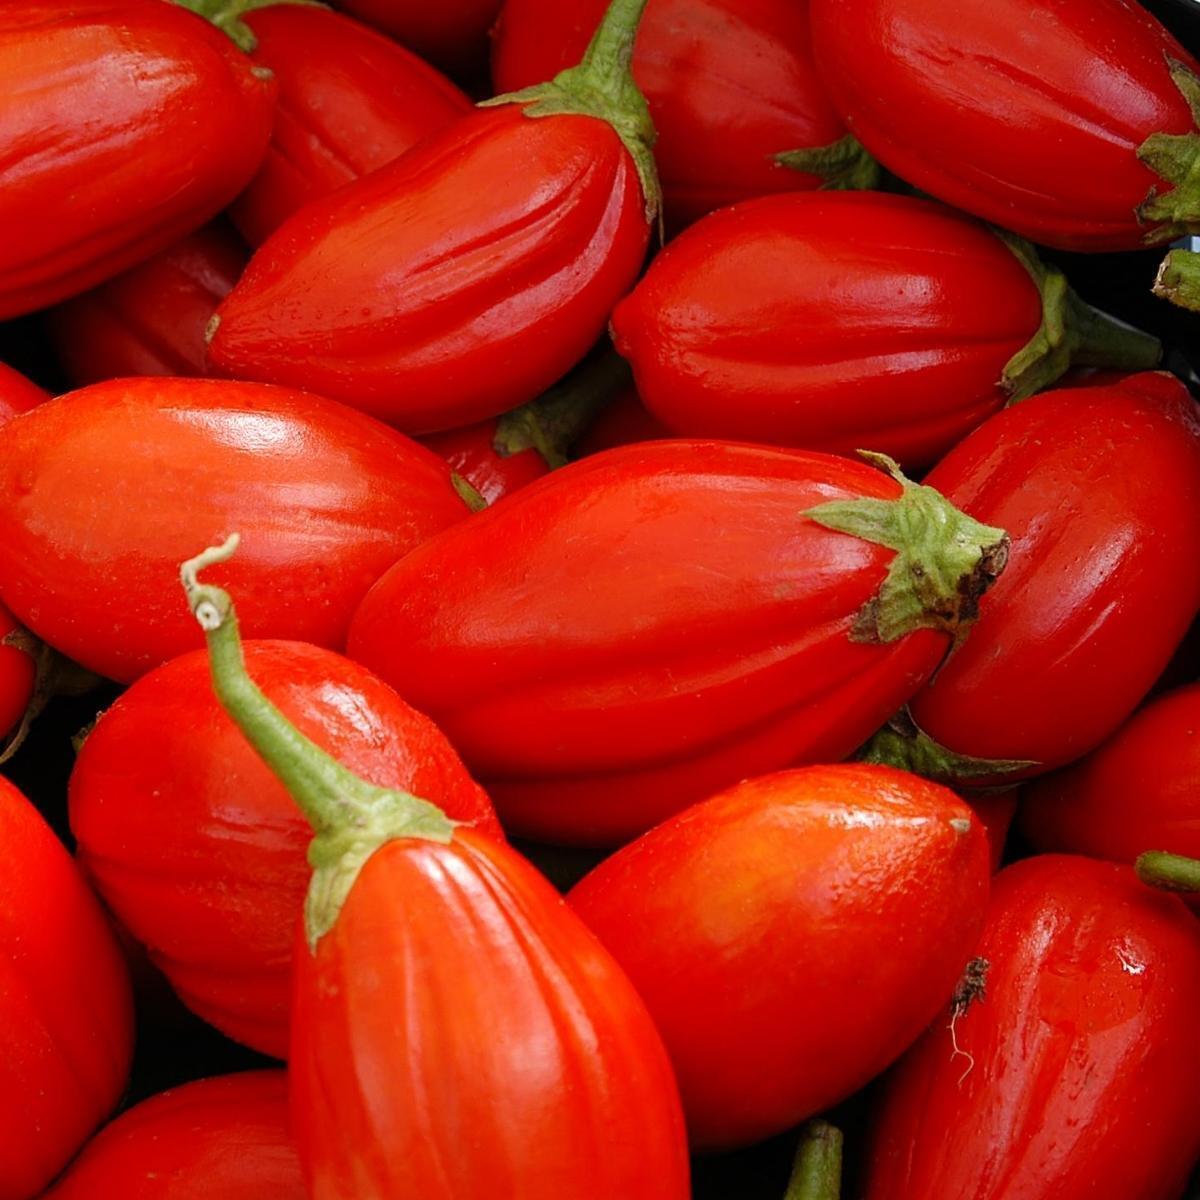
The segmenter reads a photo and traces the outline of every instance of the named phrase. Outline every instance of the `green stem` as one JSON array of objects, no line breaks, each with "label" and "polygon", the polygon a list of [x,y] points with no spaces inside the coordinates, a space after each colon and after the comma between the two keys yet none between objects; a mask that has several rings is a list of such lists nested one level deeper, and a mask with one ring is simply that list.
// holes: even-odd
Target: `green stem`
[{"label": "green stem", "polygon": [[260,8],[271,7],[282,3],[323,8],[328,6],[316,0],[171,0],[177,5],[185,8],[208,20],[233,40],[238,47],[247,53],[253,52],[257,47],[257,40],[252,30],[242,19],[245,14]]},{"label": "green stem", "polygon": [[1177,249],[1169,251],[1160,264],[1152,290],[1155,295],[1179,306],[1194,311],[1200,311],[1200,255],[1192,251]]},{"label": "green stem", "polygon": [[481,107],[521,102],[525,116],[535,118],[564,114],[591,116],[610,123],[634,160],[642,187],[648,223],[653,224],[661,210],[661,192],[652,150],[656,134],[646,101],[634,81],[631,64],[639,24],[648,0],[612,0],[579,64],[558,74],[553,80],[484,101]]},{"label": "green stem", "polygon": [[1059,268],[1043,263],[1030,243],[1003,230],[994,231],[1024,266],[1040,292],[1043,314],[1040,327],[1028,344],[1006,363],[999,384],[1010,395],[1010,403],[1019,401],[1055,383],[1071,366],[1092,366],[1134,371],[1156,368],[1161,358],[1162,346],[1158,339],[1110,316],[1087,304],[1073,291]]},{"label": "green stem", "polygon": [[1200,893],[1200,860],[1163,851],[1148,851],[1139,856],[1135,864],[1136,873],[1143,883],[1165,890],[1182,893]]},{"label": "green stem", "polygon": [[1007,776],[1025,774],[1040,765],[1033,760],[1001,759],[985,759],[957,753],[938,743],[917,725],[906,707],[898,713],[861,748],[855,757],[859,761],[893,766],[934,781],[952,785],[998,786]]},{"label": "green stem", "polygon": [[363,865],[382,844],[399,838],[418,837],[448,843],[456,826],[437,807],[404,791],[376,787],[352,773],[300,732],[260,690],[247,673],[235,609],[227,591],[199,580],[201,570],[229,559],[238,547],[237,533],[220,546],[210,548],[181,565],[181,578],[190,608],[207,640],[214,690],[219,701],[272,772],[279,778],[317,833],[308,853],[314,873],[306,905],[306,923],[311,947],[331,928]]},{"label": "green stem", "polygon": [[841,1191],[843,1136],[837,1128],[823,1120],[812,1120],[802,1128],[792,1172],[784,1200],[839,1200]]},{"label": "green stem", "polygon": [[980,599],[1002,572],[1007,561],[1009,540],[1005,530],[984,525],[952,506],[937,490],[908,481],[893,459],[861,450],[861,455],[893,476],[902,486],[901,496],[892,500],[867,499],[828,502],[802,514],[828,528],[896,550],[881,588],[859,613],[851,634],[852,640],[877,643],[894,642],[917,629],[930,628],[947,632],[958,644],[976,618]]},{"label": "green stem", "polygon": [[504,458],[534,448],[553,469],[565,465],[576,442],[590,426],[599,412],[617,391],[631,382],[632,374],[628,363],[612,350],[606,350],[587,361],[535,400],[504,415],[498,424],[493,446]]},{"label": "green stem", "polygon": [[882,173],[880,165],[852,134],[847,133],[844,137],[829,145],[786,151],[774,155],[775,162],[788,169],[812,175],[823,180],[822,190],[872,190],[878,188]]}]

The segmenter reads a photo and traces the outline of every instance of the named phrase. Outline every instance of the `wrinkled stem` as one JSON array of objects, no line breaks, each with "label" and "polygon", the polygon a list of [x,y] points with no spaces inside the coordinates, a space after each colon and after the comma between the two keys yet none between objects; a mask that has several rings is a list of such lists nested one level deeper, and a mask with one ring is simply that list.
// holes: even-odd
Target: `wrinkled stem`
[{"label": "wrinkled stem", "polygon": [[1200,860],[1161,851],[1149,851],[1141,855],[1136,861],[1135,868],[1137,875],[1144,883],[1165,890],[1182,893],[1200,893]]},{"label": "wrinkled stem", "polygon": [[784,1200],[839,1200],[841,1189],[843,1136],[837,1128],[823,1120],[812,1120],[802,1128],[791,1176]]}]

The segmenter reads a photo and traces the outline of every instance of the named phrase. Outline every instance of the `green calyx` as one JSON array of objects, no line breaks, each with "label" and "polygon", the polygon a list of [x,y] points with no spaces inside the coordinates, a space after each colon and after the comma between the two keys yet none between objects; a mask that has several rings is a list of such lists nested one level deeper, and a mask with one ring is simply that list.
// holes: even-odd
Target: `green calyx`
[{"label": "green calyx", "polygon": [[246,13],[262,8],[274,6],[282,3],[323,8],[328,7],[317,0],[171,0],[176,4],[187,9],[208,20],[228,36],[239,48],[247,53],[253,52],[257,46],[257,40],[252,30],[242,19]]},{"label": "green calyx", "polygon": [[[1165,192],[1153,186],[1135,212],[1141,224],[1152,226],[1143,239],[1149,245],[1161,244],[1200,231],[1200,129],[1195,129],[1184,134],[1153,133],[1138,147],[1137,157],[1170,187]],[[1187,102],[1195,126],[1200,127],[1200,79],[1184,64],[1168,55],[1166,59],[1172,82]]]},{"label": "green calyx", "polygon": [[592,423],[599,412],[618,390],[631,382],[632,372],[627,362],[613,351],[606,350],[583,364],[536,399],[504,415],[499,421],[493,443],[495,450],[505,458],[534,448],[552,469],[565,465],[576,442]]},{"label": "green calyx", "polygon": [[1160,264],[1152,290],[1155,295],[1186,309],[1200,312],[1200,253],[1178,249],[1169,251]]},{"label": "green calyx", "polygon": [[790,1179],[784,1200],[840,1200],[842,1179],[843,1134],[836,1127],[822,1120],[811,1120],[802,1127]]},{"label": "green calyx", "polygon": [[220,702],[273,773],[280,779],[316,831],[307,856],[314,871],[305,904],[305,928],[310,951],[333,926],[363,866],[375,852],[389,841],[413,837],[448,844],[457,825],[434,805],[404,791],[377,787],[354,775],[295,728],[247,675],[234,604],[225,590],[199,581],[200,571],[229,559],[236,549],[239,535],[233,534],[223,545],[211,548],[181,565],[181,578],[190,608],[207,639],[214,690]]},{"label": "green calyx", "polygon": [[828,145],[781,152],[773,156],[774,161],[785,168],[813,175],[823,180],[822,190],[871,190],[878,187],[882,176],[880,165],[852,134],[847,133],[844,137]]},{"label": "green calyx", "polygon": [[634,160],[643,191],[647,223],[653,224],[661,211],[661,191],[652,150],[656,134],[646,101],[635,83],[630,66],[639,23],[648,0],[612,0],[579,65],[559,73],[553,80],[483,101],[481,107],[521,102],[525,116],[534,118],[565,114],[595,117],[611,125]]},{"label": "green calyx", "polygon": [[802,514],[824,526],[897,551],[878,593],[858,613],[851,634],[853,641],[891,643],[918,629],[929,628],[949,633],[957,646],[977,616],[979,600],[1001,574],[1008,558],[1009,538],[1004,530],[984,525],[957,509],[935,489],[908,481],[892,458],[860,450],[859,454],[894,477],[902,486],[902,494],[893,500],[867,499],[828,502]]},{"label": "green calyx", "polygon": [[1160,889],[1185,894],[1200,893],[1200,860],[1161,851],[1148,851],[1139,856],[1135,864],[1136,873],[1142,882]]},{"label": "green calyx", "polygon": [[983,787],[1007,786],[1002,782],[1007,776],[1022,775],[1039,766],[1036,761],[1012,759],[987,759],[959,754],[939,744],[919,727],[907,709],[903,709],[855,755],[858,761],[893,766],[934,781],[951,785],[970,785],[976,782]]},{"label": "green calyx", "polygon": [[1107,367],[1132,371],[1154,369],[1161,359],[1162,348],[1159,340],[1116,319],[1085,303],[1071,288],[1061,270],[1043,263],[1030,243],[1004,230],[994,230],[1026,269],[1041,295],[1043,317],[1040,325],[1032,340],[1006,363],[999,384],[1014,404],[1051,385],[1072,366]]}]

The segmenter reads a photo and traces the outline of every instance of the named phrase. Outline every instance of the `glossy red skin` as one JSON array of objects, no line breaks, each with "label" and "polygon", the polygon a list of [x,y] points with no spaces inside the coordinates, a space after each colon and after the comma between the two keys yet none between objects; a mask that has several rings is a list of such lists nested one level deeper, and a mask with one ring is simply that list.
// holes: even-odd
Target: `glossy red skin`
[{"label": "glossy red skin", "polygon": [[0,740],[16,727],[32,699],[36,678],[36,664],[31,654],[13,642],[13,636],[21,634],[22,628],[7,609],[0,605]]},{"label": "glossy red skin", "polygon": [[608,123],[580,116],[525,117],[519,105],[477,111],[422,143],[403,158],[293,216],[264,244],[219,312],[220,324],[210,348],[211,361],[228,374],[312,387],[416,434],[473,423],[529,402],[580,360],[602,332],[614,306],[641,268],[648,241],[643,198],[633,161]]},{"label": "glossy red skin", "polygon": [[919,189],[1042,244],[1083,251],[1138,249],[1149,230],[1134,214],[1152,188],[1168,186],[1136,157],[1137,148],[1152,133],[1185,134],[1195,130],[1189,107],[1169,76],[1168,56],[1199,72],[1200,65],[1140,4],[1122,0],[811,0],[812,36],[817,61],[835,104],[856,137],[886,166]]},{"label": "glossy red skin", "polygon": [[[0,17],[0,76],[5,82],[5,102],[0,108],[0,227],[20,234],[6,237],[0,255],[0,319],[33,311],[82,292],[167,247],[217,214],[257,170],[270,134],[275,88],[272,79],[254,74],[254,64],[208,21],[162,0],[80,0],[67,6],[48,0],[8,0]],[[70,219],[64,219],[64,196],[70,199]]]},{"label": "glossy red skin", "polygon": [[1115,385],[1043,393],[993,417],[934,468],[925,481],[976,519],[1008,530],[1012,545],[1008,564],[969,638],[909,706],[917,724],[937,742],[963,755],[1035,761],[1037,774],[1077,759],[1116,730],[1155,683],[1200,605],[1200,421],[1187,389],[1170,375],[1146,372]]},{"label": "glossy red skin", "polygon": [[190,1082],[155,1096],[126,1111],[96,1136],[44,1200],[94,1200],[104,1196],[135,1200],[305,1200],[300,1164],[287,1132],[287,1077],[284,1071],[263,1070]]},{"label": "glossy red skin", "polygon": [[472,831],[457,830],[448,846],[413,838],[390,841],[368,859],[331,930],[310,953],[301,928],[297,943],[291,1079],[292,1121],[311,1200],[347,1200],[351,1197],[442,1200],[489,1196],[529,1200],[686,1200],[690,1195],[686,1142],[678,1092],[663,1045],[641,1000],[621,970],[540,873],[515,852]]},{"label": "glossy red skin", "polygon": [[837,761],[858,747],[897,703],[927,679],[946,649],[945,635],[924,629],[886,646],[850,642],[853,619],[882,583],[892,551],[821,527],[800,514],[826,499],[897,496],[898,484],[862,463],[827,456],[735,444],[661,441],[617,449],[564,467],[397,563],[368,594],[353,620],[348,649],[439,723],[489,792],[510,831],[556,844],[618,843],[741,778],[806,761]]},{"label": "glossy red skin", "polygon": [[[774,159],[780,152],[829,145],[847,133],[819,76],[810,45],[807,0],[650,0],[638,32],[633,62],[634,75],[649,104],[658,134],[655,150],[669,220],[677,227],[735,201],[769,193],[813,189],[822,185],[820,177],[782,167]],[[540,82],[579,60],[606,8],[606,0],[507,0],[497,24],[491,60],[496,91],[506,92]]]},{"label": "glossy red skin", "polygon": [[32,408],[50,398],[48,393],[29,380],[19,372],[0,362],[0,425],[16,415]]},{"label": "glossy red skin", "polygon": [[1200,1148],[1200,1128],[1195,1119],[1195,1066],[1200,1057],[1200,1029],[1195,1020],[1195,999],[1200,983],[1200,926],[1178,899],[1139,885],[1129,867],[1052,854],[1021,861],[997,875],[978,954],[989,961],[984,1000],[974,1003],[956,1021],[957,1043],[974,1061],[954,1055],[947,1013],[940,1017],[890,1077],[875,1123],[875,1144],[869,1159],[864,1200],[1162,1200],[1179,1196]]},{"label": "glossy red skin", "polygon": [[681,435],[733,438],[850,454],[861,447],[888,453],[907,465],[933,462],[1008,399],[1000,384],[1005,365],[1037,332],[1043,316],[1039,291],[1025,267],[993,233],[970,219],[925,200],[867,192],[836,192],[770,197],[746,202],[705,219],[668,245],[632,293],[615,309],[612,324],[615,345],[632,364],[639,394],[653,414]]},{"label": "glossy red skin", "polygon": [[969,808],[947,789],[892,768],[853,764],[809,767],[743,783],[678,815],[604,861],[569,893],[569,902],[629,975],[662,1034],[676,1071],[693,1146],[728,1147],[761,1141],[839,1102],[882,1071],[913,1041],[952,992],[982,927],[990,873],[987,835]]},{"label": "glossy red skin", "polygon": [[503,0],[446,0],[437,4],[424,0],[337,0],[337,7],[376,27],[444,69],[460,73],[470,73],[482,66],[486,56],[487,36]]},{"label": "glossy red skin", "polygon": [[31,631],[78,663],[122,683],[201,643],[203,636],[178,596],[178,564],[236,530],[243,539],[236,559],[212,574],[236,593],[245,636],[289,638],[340,647],[354,607],[387,566],[432,534],[469,514],[442,459],[361,413],[309,394],[252,384],[205,380],[142,378],[103,383],[62,397],[0,428],[0,598]]},{"label": "glossy red skin", "polygon": [[5,881],[0,893],[0,1200],[31,1200],[57,1175],[95,1127],[114,1107],[124,1087],[132,1055],[133,1019],[131,994],[124,960],[102,910],[69,855],[36,810],[13,785],[0,776],[0,842],[5,858]]},{"label": "glossy red skin", "polygon": [[1075,766],[1040,779],[1023,790],[1021,831],[1037,849],[1064,851],[1130,863],[1146,850],[1161,850],[1200,858],[1200,682],[1156,698],[1124,724],[1109,740]]},{"label": "glossy red skin", "polygon": [[499,422],[494,418],[474,425],[424,437],[422,443],[445,459],[453,471],[472,485],[489,504],[549,473],[551,466],[535,447],[507,455],[500,453],[495,445]]},{"label": "glossy red skin", "polygon": [[[83,745],[70,781],[70,818],[81,861],[121,923],[143,944],[189,1008],[232,1038],[277,1058],[287,1055],[293,931],[311,873],[305,857],[313,832],[301,812],[220,706],[211,689],[207,654],[203,649],[171,661],[140,679],[106,711]],[[399,787],[431,800],[455,819],[472,823],[493,837],[503,837],[490,803],[438,729],[363,668],[330,651],[296,642],[250,642],[245,645],[249,675],[300,729],[355,772],[380,785]]]},{"label": "glossy red skin", "polygon": [[245,238],[256,247],[289,216],[306,203],[392,161],[423,138],[469,112],[472,104],[463,92],[415,54],[359,22],[323,8],[282,3],[246,14],[245,19],[259,41],[252,58],[275,74],[280,89],[272,136],[260,171],[232,207],[231,216]]},{"label": "glossy red skin", "polygon": [[164,250],[104,284],[53,309],[46,315],[51,342],[64,371],[76,387],[131,376],[202,376],[207,372],[205,329],[217,307],[237,281],[249,257],[247,249],[227,225],[217,221],[198,230]]}]

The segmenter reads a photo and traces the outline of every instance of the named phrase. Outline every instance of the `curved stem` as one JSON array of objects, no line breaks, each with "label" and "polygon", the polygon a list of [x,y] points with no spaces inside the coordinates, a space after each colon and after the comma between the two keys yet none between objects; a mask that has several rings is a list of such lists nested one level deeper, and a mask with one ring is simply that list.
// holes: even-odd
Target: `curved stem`
[{"label": "curved stem", "polygon": [[823,1120],[812,1120],[802,1128],[791,1177],[783,1200],[839,1200],[841,1189],[843,1136],[837,1128]]},{"label": "curved stem", "polygon": [[207,567],[230,559],[237,547],[240,535],[234,534],[220,546],[210,548],[181,566],[181,577],[191,610],[205,633],[209,651],[213,686],[217,697],[270,768],[279,777],[318,833],[333,830],[351,821],[374,799],[377,790],[353,774],[297,730],[250,678],[246,670],[236,613],[230,595],[219,587],[199,582],[198,573]]},{"label": "curved stem", "polygon": [[1136,860],[1135,869],[1138,876],[1144,883],[1165,890],[1182,893],[1200,893],[1200,860],[1162,851],[1147,851]]},{"label": "curved stem", "polygon": [[281,780],[316,832],[308,854],[314,871],[306,901],[305,920],[309,944],[312,948],[333,925],[363,866],[381,846],[392,840],[410,837],[449,843],[456,825],[437,806],[401,790],[376,787],[349,771],[299,731],[260,690],[247,674],[234,606],[227,591],[199,581],[201,570],[229,559],[239,545],[237,533],[220,546],[212,547],[181,565],[180,575],[192,613],[206,635],[214,690],[221,703],[274,774]]}]

